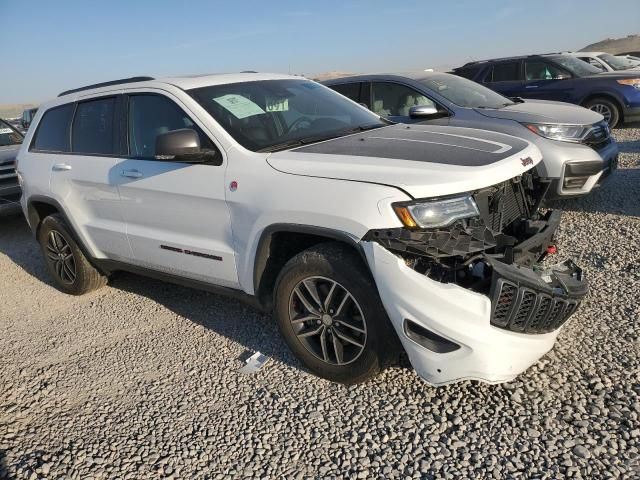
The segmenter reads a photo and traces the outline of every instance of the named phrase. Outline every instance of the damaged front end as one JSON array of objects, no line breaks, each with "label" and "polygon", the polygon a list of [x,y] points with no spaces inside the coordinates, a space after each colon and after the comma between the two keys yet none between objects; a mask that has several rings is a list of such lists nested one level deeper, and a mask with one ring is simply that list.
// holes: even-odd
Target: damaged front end
[{"label": "damaged front end", "polygon": [[555,250],[553,238],[561,217],[561,211],[540,212],[539,207],[546,191],[545,185],[536,180],[531,172],[518,177],[468,194],[475,204],[476,214],[455,220],[445,226],[426,228],[419,226],[370,230],[362,240],[375,242],[402,258],[407,266],[432,280],[447,284],[453,284],[487,296],[491,301],[491,324],[496,327],[522,333],[539,334],[557,330],[575,311],[589,288],[580,268],[570,260],[548,266],[545,257]]}]

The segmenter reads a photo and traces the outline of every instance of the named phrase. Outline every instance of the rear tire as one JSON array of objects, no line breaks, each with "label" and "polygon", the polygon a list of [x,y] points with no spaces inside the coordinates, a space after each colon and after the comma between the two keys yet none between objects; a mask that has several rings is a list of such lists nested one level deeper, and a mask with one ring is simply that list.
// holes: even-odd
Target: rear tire
[{"label": "rear tire", "polygon": [[43,220],[38,231],[38,239],[47,269],[54,281],[56,287],[63,292],[74,295],[81,295],[97,289],[107,284],[107,277],[103,275],[91,265],[79,247],[61,215],[53,214]]},{"label": "rear tire", "polygon": [[276,281],[274,311],[282,335],[292,351],[314,374],[332,381],[347,384],[361,383],[377,375],[398,353],[398,341],[385,311],[370,273],[356,252],[338,243],[325,243],[308,249],[295,256],[283,268]]},{"label": "rear tire", "polygon": [[603,97],[596,97],[584,103],[584,107],[603,115],[611,128],[614,128],[618,123],[620,119],[620,110],[617,104],[611,100]]}]

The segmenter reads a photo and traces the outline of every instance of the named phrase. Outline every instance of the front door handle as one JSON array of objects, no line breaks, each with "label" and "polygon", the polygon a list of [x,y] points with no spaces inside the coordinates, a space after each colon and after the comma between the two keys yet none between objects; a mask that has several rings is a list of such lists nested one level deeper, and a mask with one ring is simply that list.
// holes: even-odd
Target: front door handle
[{"label": "front door handle", "polygon": [[133,169],[135,170],[123,170],[121,173],[122,176],[130,178],[140,178],[144,175],[140,171]]},{"label": "front door handle", "polygon": [[54,164],[52,168],[53,171],[67,171],[72,170],[72,166],[67,164],[61,163],[59,164]]},{"label": "front door handle", "polygon": [[536,85],[529,85],[524,88],[530,89],[533,88],[537,88],[540,86]]}]

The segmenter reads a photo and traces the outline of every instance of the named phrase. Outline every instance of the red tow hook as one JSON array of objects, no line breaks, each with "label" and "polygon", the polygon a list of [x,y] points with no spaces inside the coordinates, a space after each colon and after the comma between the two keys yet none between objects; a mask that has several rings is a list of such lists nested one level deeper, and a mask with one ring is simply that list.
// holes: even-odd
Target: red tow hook
[{"label": "red tow hook", "polygon": [[556,245],[548,245],[546,248],[546,253],[552,255],[557,253],[557,249]]}]

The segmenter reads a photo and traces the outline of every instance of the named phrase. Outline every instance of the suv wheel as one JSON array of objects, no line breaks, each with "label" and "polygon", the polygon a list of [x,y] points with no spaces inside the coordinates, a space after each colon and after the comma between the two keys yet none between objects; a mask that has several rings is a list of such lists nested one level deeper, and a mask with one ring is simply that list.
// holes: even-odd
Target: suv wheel
[{"label": "suv wheel", "polygon": [[620,112],[618,106],[612,101],[603,97],[599,97],[588,101],[584,105],[586,108],[602,115],[609,125],[613,129],[618,123],[620,118]]},{"label": "suv wheel", "polygon": [[370,274],[356,253],[339,244],[327,243],[303,251],[288,262],[278,277],[275,294],[275,312],[280,330],[291,350],[313,373],[330,380],[347,384],[359,383],[376,375],[385,365],[397,348],[395,333],[392,329]]},{"label": "suv wheel", "polygon": [[90,264],[79,248],[61,216],[55,214],[44,218],[38,232],[38,240],[41,250],[46,262],[47,269],[53,278],[57,288],[67,294],[80,295],[96,289],[106,284],[108,280]]}]

